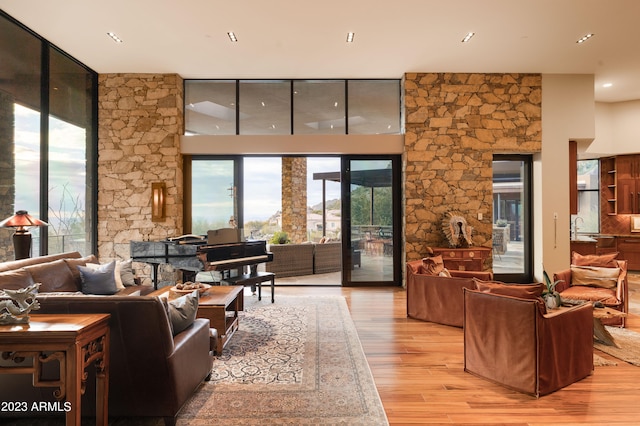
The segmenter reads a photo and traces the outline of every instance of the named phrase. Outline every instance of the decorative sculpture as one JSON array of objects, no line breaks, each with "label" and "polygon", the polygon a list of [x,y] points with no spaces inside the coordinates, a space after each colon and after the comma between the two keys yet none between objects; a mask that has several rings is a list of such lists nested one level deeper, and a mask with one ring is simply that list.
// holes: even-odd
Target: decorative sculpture
[{"label": "decorative sculpture", "polygon": [[33,310],[39,309],[40,305],[36,298],[40,282],[27,287],[16,290],[7,290],[9,289],[0,290],[0,297],[7,297],[9,298],[0,300],[0,324],[24,324],[29,322],[29,313]]},{"label": "decorative sculpture", "polygon": [[469,247],[473,246],[472,238],[471,236],[473,228],[467,224],[466,219],[458,213],[449,212],[444,215],[442,223],[442,228],[451,248]]}]

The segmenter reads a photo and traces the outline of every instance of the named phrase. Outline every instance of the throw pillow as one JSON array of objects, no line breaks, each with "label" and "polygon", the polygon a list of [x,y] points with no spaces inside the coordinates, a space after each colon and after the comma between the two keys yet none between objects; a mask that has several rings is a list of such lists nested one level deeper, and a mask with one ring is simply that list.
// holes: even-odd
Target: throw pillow
[{"label": "throw pillow", "polygon": [[429,257],[422,259],[423,265],[423,273],[434,275],[439,275],[444,269],[444,264],[443,259],[441,255]]},{"label": "throw pillow", "polygon": [[132,258],[121,262],[118,262],[116,268],[119,269],[119,275],[122,283],[124,287],[127,287],[136,285],[135,279],[135,275],[133,271],[132,264]]},{"label": "throw pillow", "polygon": [[615,288],[620,274],[620,268],[585,266],[581,266],[571,265],[571,285],[582,285],[606,288]]},{"label": "throw pillow", "polygon": [[167,304],[167,311],[174,336],[181,332],[191,325],[192,325],[196,317],[199,299],[199,292],[196,290],[173,300],[169,300]]},{"label": "throw pillow", "polygon": [[105,265],[98,265],[97,269],[92,266],[77,266],[81,276],[82,282],[82,291],[84,294],[107,295],[115,294],[118,290],[116,285],[115,276],[115,260]]},{"label": "throw pillow", "polygon": [[[125,288],[120,277],[119,269],[118,266],[118,262],[115,263],[114,279],[116,284],[116,289],[121,290]],[[95,271],[96,270],[102,266],[104,266],[97,263],[87,263],[85,266]]]},{"label": "throw pillow", "polygon": [[87,256],[79,258],[67,258],[63,259],[68,266],[71,271],[74,278],[77,284],[77,289],[81,288],[81,279],[80,274],[77,268],[78,265],[84,266],[88,263],[93,263],[98,264],[99,262],[95,255],[92,254]]},{"label": "throw pillow", "polygon": [[571,265],[584,266],[607,267],[613,268],[618,267],[617,260],[618,252],[610,253],[599,255],[582,255],[576,252],[572,252],[572,258]]},{"label": "throw pillow", "polygon": [[24,267],[30,274],[34,282],[42,284],[39,289],[39,293],[63,291],[75,292],[79,290],[78,285],[71,270],[67,264],[62,258],[54,261],[36,264]]},{"label": "throw pillow", "polygon": [[34,280],[27,270],[21,268],[21,269],[0,272],[0,289],[15,290],[27,287],[34,284]]},{"label": "throw pillow", "polygon": [[450,278],[452,277],[450,272],[445,268],[443,268],[443,269],[438,275],[442,277],[446,277]]}]

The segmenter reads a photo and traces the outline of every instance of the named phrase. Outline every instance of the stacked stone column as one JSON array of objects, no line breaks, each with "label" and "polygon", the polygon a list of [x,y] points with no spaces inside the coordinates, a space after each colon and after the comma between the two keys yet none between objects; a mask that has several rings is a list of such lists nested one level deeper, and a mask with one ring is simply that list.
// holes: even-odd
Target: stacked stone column
[{"label": "stacked stone column", "polygon": [[[405,130],[405,148],[403,160],[405,192],[404,199],[406,260],[420,259],[426,255],[426,248],[441,246],[445,243],[440,221],[449,210],[461,213],[472,227],[475,245],[491,247],[492,234],[493,178],[492,162],[494,154],[517,153],[533,153],[541,151],[541,75],[535,74],[407,73],[404,78]],[[478,221],[478,212],[482,213],[483,219]]]},{"label": "stacked stone column", "polygon": [[[99,76],[98,202],[98,255],[101,260],[129,258],[130,240],[160,240],[182,234],[183,224],[183,164],[180,149],[180,135],[184,134],[183,111],[183,79],[175,74],[162,75],[154,74],[104,74]],[[151,186],[152,182],[164,182],[166,186],[166,207],[167,219],[163,222],[151,222]]]},{"label": "stacked stone column", "polygon": [[287,233],[292,243],[299,243],[307,241],[307,163],[305,157],[282,157],[282,230]]}]

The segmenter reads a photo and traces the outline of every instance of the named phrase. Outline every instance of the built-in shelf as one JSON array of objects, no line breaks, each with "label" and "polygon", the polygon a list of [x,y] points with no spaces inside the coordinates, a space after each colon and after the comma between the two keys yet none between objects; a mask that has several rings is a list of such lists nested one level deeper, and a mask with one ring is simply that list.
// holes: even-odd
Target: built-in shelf
[{"label": "built-in shelf", "polygon": [[602,213],[612,217],[618,214],[618,206],[617,169],[616,165],[617,165],[615,157],[610,157],[608,158],[601,159],[601,166],[602,192],[603,198],[605,198],[607,202],[603,207]]}]

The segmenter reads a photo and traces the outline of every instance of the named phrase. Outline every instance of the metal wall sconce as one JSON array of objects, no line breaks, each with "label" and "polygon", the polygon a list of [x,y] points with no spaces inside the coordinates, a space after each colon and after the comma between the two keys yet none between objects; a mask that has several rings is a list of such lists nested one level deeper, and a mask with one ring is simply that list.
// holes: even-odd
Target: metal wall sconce
[{"label": "metal wall sconce", "polygon": [[26,210],[19,210],[12,216],[0,222],[0,227],[11,227],[16,228],[15,232],[12,238],[14,247],[15,259],[18,260],[31,257],[32,236],[27,229],[28,227],[41,226],[48,226],[48,223],[30,216]]},{"label": "metal wall sconce", "polygon": [[166,217],[166,184],[163,182],[156,182],[152,184],[151,198],[152,212],[152,222],[158,222],[165,221]]}]

